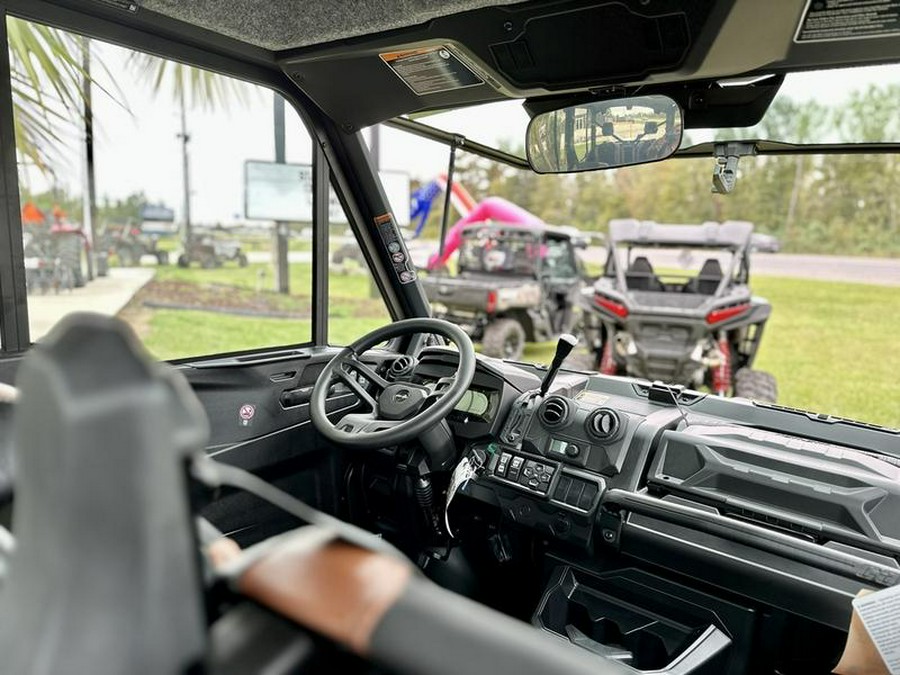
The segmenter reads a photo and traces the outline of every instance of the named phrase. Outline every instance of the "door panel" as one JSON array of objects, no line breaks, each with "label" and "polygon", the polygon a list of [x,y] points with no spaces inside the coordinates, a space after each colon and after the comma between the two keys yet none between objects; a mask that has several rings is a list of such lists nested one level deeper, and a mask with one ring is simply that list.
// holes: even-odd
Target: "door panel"
[{"label": "door panel", "polygon": [[[339,497],[343,462],[341,451],[328,443],[316,432],[310,420],[308,398],[325,365],[338,352],[338,348],[312,348],[294,350],[254,357],[237,357],[209,360],[180,366],[205,409],[210,422],[210,440],[206,453],[219,461],[248,470],[312,506],[334,514],[340,511]],[[202,513],[220,529],[231,534],[243,547],[299,524],[296,520],[254,496],[224,489]],[[343,385],[337,384],[328,400],[328,411],[351,410],[359,400]]]}]

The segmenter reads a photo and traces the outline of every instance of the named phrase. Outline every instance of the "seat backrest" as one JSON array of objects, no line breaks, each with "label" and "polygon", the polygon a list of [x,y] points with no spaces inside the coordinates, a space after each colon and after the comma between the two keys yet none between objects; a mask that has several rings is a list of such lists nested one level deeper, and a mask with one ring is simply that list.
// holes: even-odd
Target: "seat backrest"
[{"label": "seat backrest", "polygon": [[660,291],[664,290],[663,285],[655,273],[651,263],[645,256],[637,256],[631,263],[625,273],[626,285],[629,290],[650,291]]},{"label": "seat backrest", "polygon": [[0,599],[0,658],[3,672],[31,675],[50,673],[89,673],[93,675],[185,673],[198,665],[206,650],[206,628],[197,544],[190,512],[186,467],[189,454],[202,450],[209,434],[203,412],[182,375],[150,361],[129,329],[117,319],[86,314],[70,314],[24,359],[16,379],[21,393],[13,414],[15,449],[15,504],[12,529],[18,541]]},{"label": "seat backrest", "polygon": [[714,258],[709,258],[703,264],[697,277],[697,292],[704,295],[711,295],[715,294],[719,286],[724,275],[720,262]]}]

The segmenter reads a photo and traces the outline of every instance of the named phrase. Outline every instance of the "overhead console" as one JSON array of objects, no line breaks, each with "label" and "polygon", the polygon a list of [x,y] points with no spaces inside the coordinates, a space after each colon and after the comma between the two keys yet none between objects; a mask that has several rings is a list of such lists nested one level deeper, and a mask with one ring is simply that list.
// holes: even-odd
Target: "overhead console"
[{"label": "overhead console", "polygon": [[[284,52],[280,64],[287,74],[331,116],[349,131],[415,110],[435,109],[502,99],[544,96],[552,93],[642,81],[652,74],[693,71],[702,63],[708,46],[702,36],[714,34],[731,9],[732,1],[694,0],[685,3],[678,0],[607,0],[573,5],[520,3],[499,7],[486,7],[465,13],[437,18],[421,26],[394,31],[389,34],[346,40],[329,47]],[[442,49],[444,62],[457,74],[439,86],[430,86],[420,77],[428,66],[428,52]],[[336,78],[353,86],[333,87]],[[357,105],[360,97],[367,98],[367,106]],[[554,38],[566,34],[566,41]]]}]

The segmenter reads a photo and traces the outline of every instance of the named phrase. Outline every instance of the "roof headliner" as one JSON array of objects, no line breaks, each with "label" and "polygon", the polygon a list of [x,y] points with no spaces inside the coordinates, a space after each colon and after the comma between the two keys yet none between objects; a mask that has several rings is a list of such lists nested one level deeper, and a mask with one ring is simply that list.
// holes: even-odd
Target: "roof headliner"
[{"label": "roof headliner", "polygon": [[360,2],[356,0],[227,0],[144,0],[141,5],[152,11],[204,28],[253,45],[276,51],[325,43],[424,23],[432,19],[484,7],[518,4],[509,0],[382,0],[378,2]]},{"label": "roof headliner", "polygon": [[[900,41],[890,36],[800,44],[792,40],[808,0],[508,0],[146,0],[136,0],[146,11],[117,13],[114,20],[197,46],[212,46],[270,69],[278,68],[346,133],[406,114],[441,110],[507,99],[524,99],[530,115],[588,98],[634,93],[660,93],[672,96],[685,110],[685,128],[753,126],[765,112],[784,72],[900,61]],[[386,52],[438,44],[449,45],[482,80],[480,84],[418,93],[378,56]],[[45,0],[84,13],[110,14],[109,3],[123,0]],[[716,84],[725,77],[776,74],[776,78],[727,89]],[[35,0],[9,0],[27,6]]]}]

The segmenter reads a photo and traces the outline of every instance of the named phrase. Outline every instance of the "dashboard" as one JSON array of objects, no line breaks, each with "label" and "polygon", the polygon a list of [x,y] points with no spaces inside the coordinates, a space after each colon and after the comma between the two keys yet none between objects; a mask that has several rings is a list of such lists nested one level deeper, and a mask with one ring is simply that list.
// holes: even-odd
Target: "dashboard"
[{"label": "dashboard", "polygon": [[[596,584],[606,559],[623,557],[684,577],[701,577],[704,585],[844,631],[849,621],[849,601],[861,587],[878,588],[900,583],[900,432],[783,408],[686,392],[676,401],[671,390],[640,381],[561,371],[546,398],[536,392],[543,373],[480,357],[473,384],[448,421],[465,453],[485,458],[483,471],[459,489],[451,519],[464,532],[469,512],[477,523],[495,518],[501,529],[530,533],[546,542],[548,558],[560,563],[560,587],[575,583],[566,576],[591,568]],[[453,369],[452,355],[436,353],[421,360],[415,377],[438,379]],[[571,640],[571,625],[549,625],[568,613],[541,606],[534,617],[543,627]],[[731,609],[719,607],[716,616],[726,616]],[[547,587],[543,603],[556,592]]]}]

